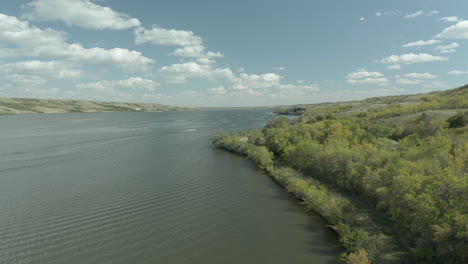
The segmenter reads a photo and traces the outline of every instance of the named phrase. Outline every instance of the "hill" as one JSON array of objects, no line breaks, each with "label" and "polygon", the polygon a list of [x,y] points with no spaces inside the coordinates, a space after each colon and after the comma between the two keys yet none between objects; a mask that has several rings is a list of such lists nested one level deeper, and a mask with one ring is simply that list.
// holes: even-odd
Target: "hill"
[{"label": "hill", "polygon": [[173,111],[179,111],[200,110],[195,108],[180,107],[149,103],[132,103],[110,102],[101,102],[93,101],[75,100],[53,99],[38,99],[16,98],[0,98],[0,114],[20,114],[43,113],[76,113],[99,112],[150,112]]}]

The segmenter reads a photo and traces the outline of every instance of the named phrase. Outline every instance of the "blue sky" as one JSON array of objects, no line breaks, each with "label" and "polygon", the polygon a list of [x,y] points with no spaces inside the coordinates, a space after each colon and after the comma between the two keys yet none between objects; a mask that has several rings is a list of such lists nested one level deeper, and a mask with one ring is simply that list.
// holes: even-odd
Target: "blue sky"
[{"label": "blue sky", "polygon": [[342,0],[318,1],[292,0],[288,1],[266,0],[235,1],[215,0],[129,1],[123,0],[35,0],[31,1],[4,1],[0,6],[0,97],[62,98],[107,101],[148,102],[186,106],[235,106],[280,105],[361,99],[376,96],[417,93],[454,88],[468,83],[468,0],[395,0],[391,1],[371,0],[346,1]]}]

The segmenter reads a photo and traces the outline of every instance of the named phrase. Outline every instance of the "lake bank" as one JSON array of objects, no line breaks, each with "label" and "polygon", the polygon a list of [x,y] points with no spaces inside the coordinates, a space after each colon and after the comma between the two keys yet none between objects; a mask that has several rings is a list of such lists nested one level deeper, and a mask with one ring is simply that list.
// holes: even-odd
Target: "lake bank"
[{"label": "lake bank", "polygon": [[280,164],[274,159],[274,155],[263,146],[258,146],[249,142],[248,138],[244,134],[240,135],[235,133],[229,134],[219,132],[213,137],[212,142],[215,147],[246,156],[262,169],[277,183],[300,200],[311,210],[318,214],[329,223],[329,227],[340,235],[339,243],[348,251],[340,257],[348,263],[410,263],[408,259],[408,253],[403,250],[392,235],[383,231],[384,227],[377,223],[368,212],[375,209],[361,205],[357,206],[354,200],[349,198],[327,184],[311,177],[307,177],[295,170]]}]

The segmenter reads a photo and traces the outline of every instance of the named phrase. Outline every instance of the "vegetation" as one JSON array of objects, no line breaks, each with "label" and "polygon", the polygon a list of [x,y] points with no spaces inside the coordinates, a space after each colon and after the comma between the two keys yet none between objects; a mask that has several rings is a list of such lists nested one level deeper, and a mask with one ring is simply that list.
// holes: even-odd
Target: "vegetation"
[{"label": "vegetation", "polygon": [[64,113],[93,112],[147,112],[170,111],[193,110],[198,110],[194,108],[188,108],[146,103],[129,103],[107,102],[84,101],[80,100],[41,99],[0,98],[0,114],[14,114],[37,113]]},{"label": "vegetation", "polygon": [[[386,100],[386,107],[356,111],[350,111],[358,102],[325,107],[319,113],[313,106],[306,109],[299,119],[291,120],[284,116],[277,116],[270,120],[263,129],[229,134],[220,132],[212,138],[214,146],[246,155],[315,211],[325,218],[340,236],[340,241],[347,250],[342,259],[348,263],[401,263],[408,259],[415,263],[468,263],[468,129],[467,125],[468,85],[454,90],[417,96],[418,101],[402,105],[402,97],[368,99],[380,102]],[[362,210],[363,204],[385,213],[388,222],[381,221]],[[400,252],[408,246],[407,257]],[[455,115],[446,109],[455,109]]]}]

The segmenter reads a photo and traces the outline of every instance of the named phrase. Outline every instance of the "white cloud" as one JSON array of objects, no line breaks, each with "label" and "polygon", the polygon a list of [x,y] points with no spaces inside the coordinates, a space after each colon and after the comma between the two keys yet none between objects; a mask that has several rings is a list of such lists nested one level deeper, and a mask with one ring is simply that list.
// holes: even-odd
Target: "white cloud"
[{"label": "white cloud", "polygon": [[409,74],[399,75],[396,76],[397,78],[401,77],[415,79],[431,79],[438,78],[438,76],[428,73],[407,73]]},{"label": "white cloud", "polygon": [[375,16],[379,17],[384,16],[396,15],[400,13],[401,12],[397,10],[393,10],[393,11],[380,12],[376,12],[375,15]]},{"label": "white cloud", "polygon": [[297,80],[297,83],[303,83],[305,81],[301,80]]},{"label": "white cloud", "polygon": [[191,31],[180,30],[170,29],[165,29],[154,25],[152,29],[148,30],[142,27],[136,28],[134,32],[136,37],[135,42],[137,45],[145,43],[150,43],[158,45],[168,45],[191,46],[197,46],[202,45],[202,38],[196,35]]},{"label": "white cloud", "polygon": [[442,53],[451,53],[456,52],[456,48],[459,47],[459,44],[455,42],[449,44],[448,45],[444,45],[436,46],[435,49]]},{"label": "white cloud", "polygon": [[103,91],[115,91],[115,89],[134,90],[141,90],[154,91],[159,85],[159,83],[149,79],[145,79],[141,77],[131,77],[125,80],[111,81],[101,81],[90,83],[79,84],[75,86],[78,90]]},{"label": "white cloud", "polygon": [[171,54],[175,56],[190,57],[200,57],[203,53],[205,49],[205,47],[203,46],[197,45],[199,46],[187,46],[180,48],[177,49]]},{"label": "white cloud", "polygon": [[282,71],[286,69],[285,67],[274,67],[273,69],[277,71]]},{"label": "white cloud", "polygon": [[398,78],[396,81],[397,84],[411,85],[420,84],[424,82],[423,80],[413,79],[402,78]]},{"label": "white cloud", "polygon": [[237,71],[238,72],[245,72],[245,68],[244,67],[240,67]]},{"label": "white cloud", "polygon": [[73,68],[70,64],[65,63],[62,61],[49,61],[45,62],[36,60],[28,61],[16,62],[12,63],[0,64],[0,73],[5,74],[10,74],[31,75],[46,78],[69,79],[74,79],[82,77],[84,74],[82,70]]},{"label": "white cloud", "polygon": [[369,72],[364,69],[359,69],[355,72],[351,73],[347,75],[347,79],[354,79],[370,77],[380,77],[384,76],[382,73],[378,72]]},{"label": "white cloud", "polygon": [[301,85],[288,84],[284,85],[280,85],[279,88],[281,90],[289,92],[316,92],[320,91],[320,87],[317,85]]},{"label": "white cloud", "polygon": [[401,65],[399,64],[395,64],[387,66],[387,68],[393,70],[397,70],[401,69]]},{"label": "white cloud", "polygon": [[[145,57],[140,52],[119,48],[114,48],[109,50],[97,47],[91,48],[85,48],[78,43],[68,44],[64,33],[50,29],[43,30],[31,25],[27,22],[18,20],[16,17],[4,15],[0,13],[0,48],[7,48],[10,52],[9,57],[25,56],[49,58],[58,58],[79,63],[88,63],[106,65],[113,65],[128,70],[143,70],[150,64],[155,62],[155,60]],[[10,48],[15,45],[14,49]]]},{"label": "white cloud", "polygon": [[468,38],[468,20],[463,20],[465,21],[460,21],[456,24],[449,27],[445,29],[439,34],[435,37],[442,38]]},{"label": "white cloud", "polygon": [[385,78],[383,74],[379,72],[368,72],[367,70],[363,69],[359,69],[355,72],[351,73],[346,76],[347,80],[348,83],[357,84],[370,84],[387,85],[389,81],[387,78]]},{"label": "white cloud", "polygon": [[42,76],[30,75],[19,74],[13,73],[15,74],[6,74],[3,78],[7,81],[8,85],[14,88],[24,88],[29,87],[34,88],[42,85],[46,83],[48,79]]},{"label": "white cloud", "polygon": [[448,17],[443,17],[439,19],[439,20],[447,22],[457,22],[461,20],[462,20],[462,19],[456,16],[452,16]]},{"label": "white cloud", "polygon": [[448,74],[455,75],[459,75],[468,74],[468,70],[464,71],[458,70],[454,70],[449,72],[448,73]]},{"label": "white cloud", "polygon": [[431,39],[426,41],[421,40],[414,42],[412,42],[402,45],[402,47],[412,47],[419,46],[432,45],[440,42],[440,40],[435,40]]},{"label": "white cloud", "polygon": [[217,80],[224,79],[233,81],[234,75],[232,71],[228,68],[221,69],[219,68],[214,69],[209,65],[205,65],[194,62],[186,62],[188,63],[176,64],[162,67],[160,71],[162,77],[169,82],[174,83],[186,83],[187,79],[198,78],[212,80]]},{"label": "white cloud", "polygon": [[135,42],[137,45],[145,43],[149,43],[157,45],[170,45],[181,46],[181,48],[177,48],[171,55],[185,57],[197,58],[197,62],[205,64],[209,64],[214,62],[213,58],[223,57],[224,55],[219,52],[205,52],[205,47],[203,44],[203,40],[201,37],[197,36],[191,31],[171,29],[165,29],[154,25],[153,28],[149,30],[142,27],[139,27],[134,30],[135,37]]},{"label": "white cloud", "polygon": [[228,93],[227,88],[226,90],[223,86],[219,86],[219,87],[212,88],[208,88],[207,91],[210,94],[219,95],[223,95]]},{"label": "white cloud", "polygon": [[421,10],[420,10],[418,11],[417,11],[413,13],[405,15],[405,18],[413,18],[424,14],[425,13]]},{"label": "white cloud", "polygon": [[385,84],[385,85],[390,81],[386,78],[364,78],[362,79],[348,79],[347,81],[348,83],[357,84]]},{"label": "white cloud", "polygon": [[232,88],[236,90],[260,89],[263,89],[272,87],[279,86],[282,76],[274,73],[267,73],[258,75],[256,74],[252,74],[240,73],[239,77],[235,78]]},{"label": "white cloud", "polygon": [[421,10],[419,10],[415,12],[410,14],[405,15],[405,18],[414,18],[422,15],[431,16],[432,16],[439,13],[438,11],[434,10],[429,11],[425,12]]},{"label": "white cloud", "polygon": [[111,8],[97,5],[88,0],[35,0],[22,6],[26,11],[22,17],[33,21],[64,21],[68,26],[75,25],[85,28],[96,29],[124,29],[139,26],[140,24],[139,20],[126,14],[113,11]]},{"label": "white cloud", "polygon": [[392,55],[381,60],[381,63],[390,64],[408,64],[419,63],[435,61],[445,61],[450,60],[446,57],[434,56],[426,53],[422,53],[418,54],[409,53],[409,54],[396,55]]},{"label": "white cloud", "polygon": [[361,21],[365,21],[367,19],[365,17],[361,17],[360,20]]}]

